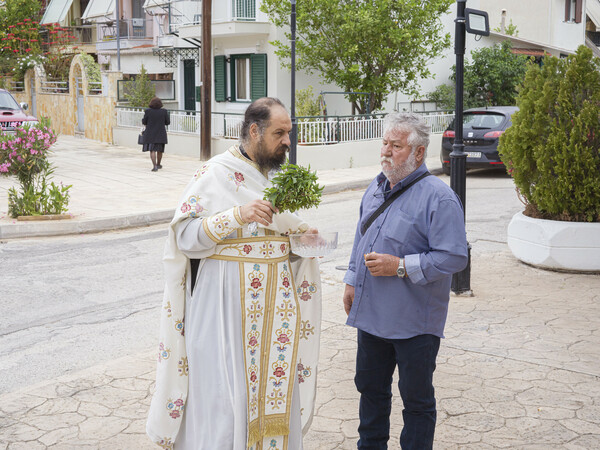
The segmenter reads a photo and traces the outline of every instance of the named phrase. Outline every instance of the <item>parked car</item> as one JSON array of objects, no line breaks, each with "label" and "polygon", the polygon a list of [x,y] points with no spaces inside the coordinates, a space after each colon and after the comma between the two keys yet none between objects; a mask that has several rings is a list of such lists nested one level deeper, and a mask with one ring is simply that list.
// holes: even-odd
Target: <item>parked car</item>
[{"label": "parked car", "polygon": [[35,125],[39,122],[36,118],[25,113],[28,108],[27,102],[19,104],[9,92],[3,89],[0,89],[0,126],[3,133],[14,133],[15,129],[19,127]]},{"label": "parked car", "polygon": [[[467,154],[466,169],[477,168],[496,168],[506,170],[502,162],[498,153],[498,142],[501,135],[511,124],[511,117],[514,112],[518,111],[518,107],[512,106],[497,106],[485,108],[474,108],[463,111],[463,136],[464,150]],[[443,172],[448,175],[450,174],[450,154],[453,148],[455,133],[455,121],[453,120],[443,134],[440,156]]]}]

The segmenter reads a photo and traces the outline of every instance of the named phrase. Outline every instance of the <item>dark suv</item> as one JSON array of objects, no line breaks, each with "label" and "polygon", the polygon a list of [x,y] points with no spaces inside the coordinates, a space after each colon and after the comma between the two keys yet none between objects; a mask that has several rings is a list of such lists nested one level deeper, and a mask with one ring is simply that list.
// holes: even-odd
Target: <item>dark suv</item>
[{"label": "dark suv", "polygon": [[[511,125],[511,115],[519,109],[513,106],[497,106],[486,108],[472,108],[463,112],[463,134],[464,150],[467,154],[466,168],[496,168],[505,170],[505,166],[500,159],[497,149],[500,135]],[[450,156],[454,142],[455,132],[454,119],[443,134],[441,151],[440,156],[443,172],[448,175],[450,174]]]},{"label": "dark suv", "polygon": [[34,117],[26,114],[25,111],[28,107],[26,103],[19,104],[9,92],[3,89],[0,89],[0,126],[3,133],[14,133],[15,129],[24,125],[34,125],[38,123],[38,120]]}]

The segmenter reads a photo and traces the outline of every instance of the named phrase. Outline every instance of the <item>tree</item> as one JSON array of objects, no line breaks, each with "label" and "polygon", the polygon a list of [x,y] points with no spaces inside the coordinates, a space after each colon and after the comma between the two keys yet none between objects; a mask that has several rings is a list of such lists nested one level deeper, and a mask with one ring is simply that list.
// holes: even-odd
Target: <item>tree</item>
[{"label": "tree", "polygon": [[[511,41],[505,41],[490,47],[485,47],[471,52],[471,62],[466,63],[464,69],[464,108],[501,105],[515,105],[519,86],[523,80],[528,67],[528,56],[513,54]],[[429,94],[429,99],[436,101],[441,109],[454,109],[454,86],[442,85]],[[457,67],[453,66],[451,80],[455,81]]]},{"label": "tree", "polygon": [[[426,2],[419,0],[357,0],[341,2],[337,0],[302,0],[297,7],[297,67],[311,73],[317,73],[327,83],[335,83],[346,92],[369,92],[368,109],[372,111],[379,109],[389,93],[398,91],[411,95],[416,95],[419,78],[429,78],[428,62],[450,46],[450,35],[442,33],[441,15],[447,12],[454,0],[430,0]],[[261,9],[277,27],[288,27],[291,8],[289,0],[263,0]],[[282,65],[289,68],[290,46],[288,42],[274,41]],[[349,95],[348,98],[360,113],[366,112],[366,106],[358,95]],[[286,37],[291,38],[290,33],[286,30]]]},{"label": "tree", "polygon": [[133,80],[125,82],[124,91],[125,98],[126,98],[132,107],[148,107],[151,100],[155,95],[155,86],[150,80],[144,65],[142,64],[140,72]]},{"label": "tree", "polygon": [[600,179],[598,172],[600,165],[600,79],[600,59],[593,56],[592,50],[582,45],[578,49],[576,54],[564,59],[550,57],[545,59],[543,67],[530,66],[517,99],[519,110],[512,117],[512,124],[500,138],[499,152],[521,195],[526,201],[525,215],[549,220],[600,222]]}]

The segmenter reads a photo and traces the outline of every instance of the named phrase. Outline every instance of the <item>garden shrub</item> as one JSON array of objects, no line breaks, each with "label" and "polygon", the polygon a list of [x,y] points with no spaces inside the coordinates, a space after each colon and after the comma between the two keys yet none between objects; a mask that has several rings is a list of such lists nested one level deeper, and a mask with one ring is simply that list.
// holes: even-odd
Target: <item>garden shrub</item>
[{"label": "garden shrub", "polygon": [[520,109],[512,117],[512,125],[500,138],[499,153],[526,204],[525,214],[534,217],[556,220],[600,222],[600,59],[592,56],[592,50],[581,45],[575,55],[562,59],[547,56],[542,67],[530,65],[516,101]]}]

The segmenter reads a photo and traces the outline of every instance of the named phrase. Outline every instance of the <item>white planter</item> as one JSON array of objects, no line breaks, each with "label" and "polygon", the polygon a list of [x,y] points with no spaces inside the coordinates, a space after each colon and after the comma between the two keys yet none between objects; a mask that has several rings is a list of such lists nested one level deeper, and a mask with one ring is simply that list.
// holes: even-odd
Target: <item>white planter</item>
[{"label": "white planter", "polygon": [[508,245],[514,256],[523,262],[544,268],[563,270],[587,272],[595,272],[600,271],[600,223],[566,222],[530,218],[520,212],[514,215],[508,227]]}]

